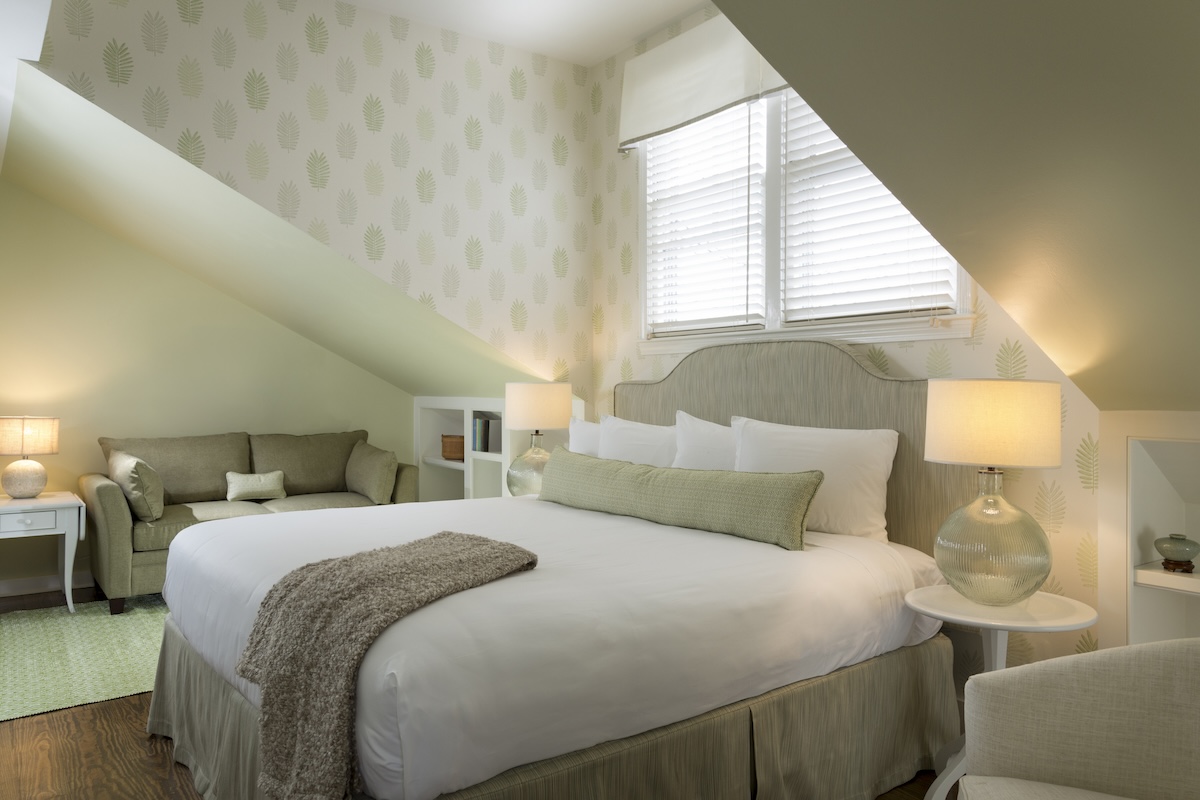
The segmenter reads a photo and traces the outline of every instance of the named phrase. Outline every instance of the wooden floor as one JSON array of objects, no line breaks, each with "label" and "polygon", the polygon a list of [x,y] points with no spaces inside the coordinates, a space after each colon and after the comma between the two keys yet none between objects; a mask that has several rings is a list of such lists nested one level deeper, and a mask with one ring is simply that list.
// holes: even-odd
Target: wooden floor
[{"label": "wooden floor", "polygon": [[[0,723],[0,800],[200,800],[200,795],[192,787],[190,771],[172,761],[171,741],[146,734],[145,727],[151,694],[147,693]],[[881,796],[880,800],[920,800],[934,778],[931,772],[921,772],[912,781]],[[0,598],[0,612],[65,603],[61,592],[15,598]],[[89,590],[78,590],[73,598],[77,603],[94,599]]]}]

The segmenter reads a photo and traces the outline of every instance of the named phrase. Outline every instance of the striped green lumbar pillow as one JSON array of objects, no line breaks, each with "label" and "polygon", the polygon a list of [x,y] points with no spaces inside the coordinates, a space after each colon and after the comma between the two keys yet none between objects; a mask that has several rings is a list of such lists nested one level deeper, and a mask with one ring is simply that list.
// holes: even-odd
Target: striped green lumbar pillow
[{"label": "striped green lumbar pillow", "polygon": [[694,470],[657,467],[592,457],[557,448],[545,466],[539,499],[579,508],[637,517],[663,524],[720,532],[796,550],[802,550],[807,510],[824,477],[821,471],[786,473],[749,473],[718,470]]}]

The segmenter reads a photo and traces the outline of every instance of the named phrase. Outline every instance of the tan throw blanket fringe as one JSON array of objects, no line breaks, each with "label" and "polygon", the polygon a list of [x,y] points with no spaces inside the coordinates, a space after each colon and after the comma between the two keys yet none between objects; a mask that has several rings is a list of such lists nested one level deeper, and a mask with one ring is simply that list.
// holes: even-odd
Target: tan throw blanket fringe
[{"label": "tan throw blanket fringe", "polygon": [[439,598],[536,566],[538,556],[518,546],[469,534],[443,532],[405,544],[307,564],[289,573],[270,589],[261,605],[255,623],[237,667],[237,673],[261,687],[259,788],[267,798],[338,800],[361,788],[354,740],[355,700],[358,669],[366,651],[386,627],[405,615]]}]

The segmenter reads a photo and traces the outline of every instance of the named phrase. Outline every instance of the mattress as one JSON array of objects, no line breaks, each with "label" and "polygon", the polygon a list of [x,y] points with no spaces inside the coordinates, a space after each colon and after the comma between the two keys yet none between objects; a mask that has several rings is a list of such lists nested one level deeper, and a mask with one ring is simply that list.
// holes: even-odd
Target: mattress
[{"label": "mattress", "polygon": [[936,632],[936,623],[915,615],[902,602],[906,591],[939,579],[931,558],[901,545],[809,532],[805,550],[794,552],[739,538],[565,507],[527,497],[315,511],[215,521],[189,527],[171,543],[164,595],[181,634],[209,665],[257,706],[259,689],[233,672],[263,596],[280,577],[305,563],[452,530],[514,542],[539,554],[539,567],[435,602],[390,626],[368,651],[359,675],[356,733],[361,770],[369,793],[380,800],[424,800],[475,784],[512,767],[636,734],[923,640]]}]

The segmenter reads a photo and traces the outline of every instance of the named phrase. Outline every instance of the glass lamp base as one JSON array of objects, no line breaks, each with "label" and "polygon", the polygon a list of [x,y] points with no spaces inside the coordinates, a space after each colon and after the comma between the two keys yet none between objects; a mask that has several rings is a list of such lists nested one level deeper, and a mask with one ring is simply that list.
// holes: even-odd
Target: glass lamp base
[{"label": "glass lamp base", "polygon": [[520,496],[539,493],[541,489],[543,471],[546,463],[550,457],[550,453],[540,447],[540,434],[533,434],[530,449],[511,462],[507,475],[507,485],[510,493],[514,496]]},{"label": "glass lamp base", "polygon": [[952,513],[939,529],[934,548],[935,561],[949,584],[964,597],[981,604],[1007,607],[1026,599],[1039,589],[1049,575],[1052,561],[1049,540],[1039,524],[1026,512],[1008,502],[1002,495],[1002,471],[980,470],[980,494],[970,503]]}]

